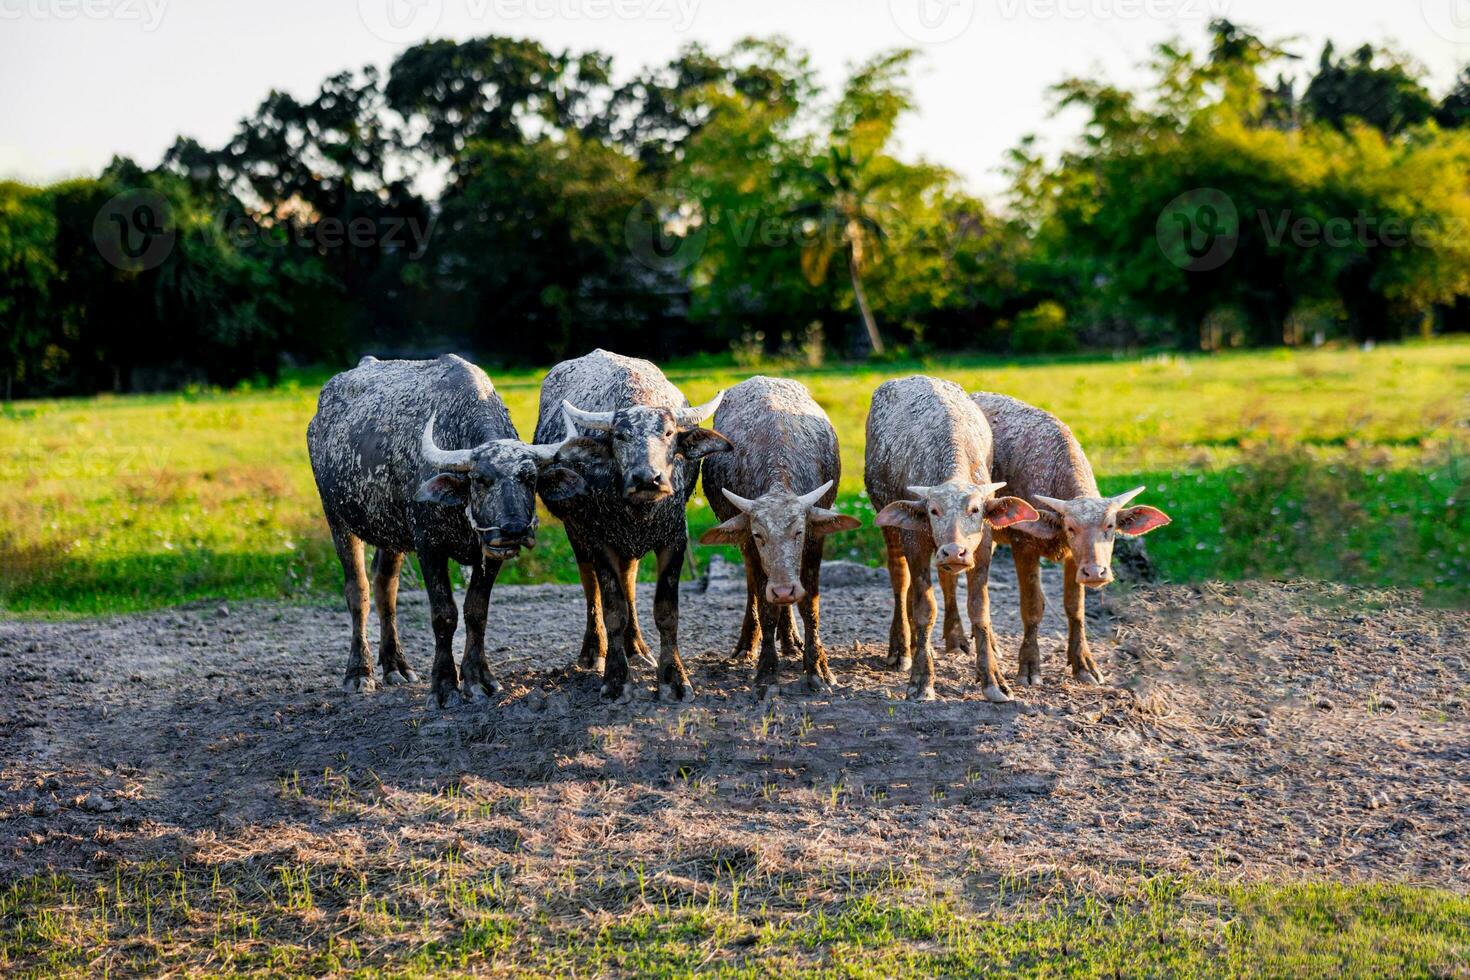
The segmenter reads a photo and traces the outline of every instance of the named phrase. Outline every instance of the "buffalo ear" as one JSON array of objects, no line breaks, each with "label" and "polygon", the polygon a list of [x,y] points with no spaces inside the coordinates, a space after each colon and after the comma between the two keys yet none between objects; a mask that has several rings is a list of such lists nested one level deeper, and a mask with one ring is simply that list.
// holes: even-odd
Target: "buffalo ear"
[{"label": "buffalo ear", "polygon": [[985,502],[985,519],[993,528],[1005,528],[1016,524],[1037,520],[1040,515],[1031,505],[1021,498],[1012,496],[993,498]]},{"label": "buffalo ear", "polygon": [[587,486],[582,477],[574,471],[564,466],[554,466],[545,470],[539,475],[537,489],[543,500],[550,502],[560,501],[584,492]]},{"label": "buffalo ear", "polygon": [[462,506],[467,502],[469,481],[464,476],[442,472],[423,483],[417,492],[414,499],[420,502],[432,503],[447,506]]},{"label": "buffalo ear", "polygon": [[857,529],[861,527],[861,523],[857,518],[824,508],[813,507],[809,514],[809,522],[811,530],[815,534],[823,536]]},{"label": "buffalo ear", "polygon": [[741,545],[749,534],[749,515],[742,512],[726,521],[707,530],[700,537],[700,543],[706,545]]},{"label": "buffalo ear", "polygon": [[874,524],[878,527],[887,527],[916,532],[923,532],[931,530],[924,503],[905,500],[897,500],[885,507],[877,514]]},{"label": "buffalo ear", "polygon": [[1120,510],[1117,515],[1117,528],[1120,533],[1132,536],[1139,536],[1171,523],[1169,516],[1161,510],[1150,506],[1142,505]]},{"label": "buffalo ear", "polygon": [[694,428],[680,432],[676,438],[677,453],[694,462],[714,453],[730,451],[734,448],[732,443],[724,436],[712,430],[701,428]]},{"label": "buffalo ear", "polygon": [[1038,513],[1038,518],[1032,521],[1022,521],[1011,526],[1010,530],[1023,533],[1036,538],[1044,540],[1055,538],[1061,529],[1061,518],[1053,512],[1046,511]]}]

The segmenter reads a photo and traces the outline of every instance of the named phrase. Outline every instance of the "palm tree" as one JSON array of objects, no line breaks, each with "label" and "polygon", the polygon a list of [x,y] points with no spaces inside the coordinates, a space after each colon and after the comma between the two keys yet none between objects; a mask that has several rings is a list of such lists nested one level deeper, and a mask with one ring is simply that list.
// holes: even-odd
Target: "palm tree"
[{"label": "palm tree", "polygon": [[857,159],[850,148],[834,146],[830,150],[826,167],[814,167],[809,173],[813,188],[810,200],[792,210],[792,215],[808,223],[801,253],[802,272],[813,286],[826,279],[833,258],[840,252],[845,255],[854,295],[873,354],[884,354],[884,347],[862,283],[862,274],[880,258],[880,251],[887,235],[878,218],[882,206],[875,199],[875,191],[888,179],[872,167],[873,157]]}]

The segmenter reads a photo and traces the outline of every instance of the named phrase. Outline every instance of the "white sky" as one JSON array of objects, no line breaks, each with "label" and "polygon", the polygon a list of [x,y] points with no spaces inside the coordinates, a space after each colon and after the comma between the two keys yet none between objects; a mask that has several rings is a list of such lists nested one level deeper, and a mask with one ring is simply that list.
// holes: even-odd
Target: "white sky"
[{"label": "white sky", "polygon": [[219,146],[272,87],[309,97],[327,74],[373,62],[385,68],[397,51],[426,36],[463,38],[493,33],[535,37],[554,49],[598,49],[611,53],[621,74],[667,59],[691,39],[721,50],[743,35],[781,33],[809,51],[827,84],[840,78],[846,66],[891,46],[918,45],[923,55],[915,86],[919,110],[900,131],[903,152],[937,161],[963,174],[973,190],[993,196],[1005,185],[999,170],[1006,152],[1027,132],[1039,132],[1052,146],[1076,131],[1077,118],[1047,119],[1046,88],[1065,77],[1082,73],[1134,85],[1153,44],[1177,35],[1198,47],[1209,19],[1222,14],[1271,38],[1298,37],[1295,50],[1313,62],[1328,36],[1343,50],[1365,41],[1393,41],[1424,64],[1437,95],[1470,59],[1470,0],[16,0],[0,0],[0,176],[37,182],[96,172],[116,152],[152,166],[178,133]]}]

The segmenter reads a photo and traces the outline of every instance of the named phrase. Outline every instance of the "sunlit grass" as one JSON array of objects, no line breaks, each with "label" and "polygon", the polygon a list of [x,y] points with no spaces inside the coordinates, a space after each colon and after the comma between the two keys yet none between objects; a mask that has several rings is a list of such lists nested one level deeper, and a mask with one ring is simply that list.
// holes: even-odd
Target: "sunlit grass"
[{"label": "sunlit grass", "polygon": [[590,873],[569,892],[519,887],[499,870],[468,863],[452,852],[439,859],[416,859],[397,869],[236,862],[220,867],[131,866],[88,879],[52,874],[16,881],[0,893],[0,969],[13,976],[181,973],[438,976],[466,971],[558,975],[882,976],[989,975],[1101,977],[1132,976],[1452,976],[1470,966],[1470,900],[1450,892],[1390,885],[1238,883],[1165,874],[1131,876],[1097,889],[1046,875],[972,877],[962,899],[921,873],[780,875],[721,872],[694,890],[687,879],[657,875],[636,882]]},{"label": "sunlit grass", "polygon": [[[843,506],[860,514],[865,415],[872,389],[886,377],[921,371],[952,379],[966,388],[1006,391],[1059,413],[1086,445],[1106,491],[1145,483],[1184,519],[1148,540],[1166,575],[1181,579],[1288,573],[1292,562],[1254,561],[1224,538],[1219,509],[1243,482],[1262,493],[1247,477],[1260,445],[1309,448],[1325,461],[1340,453],[1382,485],[1381,498],[1364,509],[1418,514],[1412,533],[1447,554],[1427,576],[1390,578],[1392,584],[1455,587],[1464,541],[1464,465],[1445,453],[1465,445],[1470,407],[1470,343],[1454,340],[1381,348],[1019,363],[969,358],[879,367],[844,365],[825,370],[779,371],[803,380],[834,420],[844,449]],[[26,402],[5,406],[0,434],[0,609],[30,612],[107,612],[213,597],[319,597],[337,592],[340,582],[306,457],[304,428],[315,407],[317,377],[272,389]],[[507,567],[503,582],[576,581],[565,539],[548,527],[538,551]],[[541,371],[491,372],[523,436],[533,433]],[[697,403],[753,372],[736,367],[672,366],[668,375]],[[834,540],[829,555],[876,560],[878,536],[869,529]],[[696,534],[713,519],[698,496],[690,514]],[[1370,579],[1393,564],[1376,558],[1360,565]]]}]

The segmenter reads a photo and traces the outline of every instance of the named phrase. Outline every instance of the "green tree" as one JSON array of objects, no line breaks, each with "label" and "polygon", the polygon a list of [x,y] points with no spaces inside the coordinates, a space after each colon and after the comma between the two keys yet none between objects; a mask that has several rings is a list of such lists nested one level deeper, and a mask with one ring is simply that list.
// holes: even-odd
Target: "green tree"
[{"label": "green tree", "polygon": [[23,390],[38,391],[45,383],[45,356],[48,346],[55,350],[55,321],[51,290],[60,273],[55,262],[56,219],[51,202],[45,191],[13,182],[0,182],[0,372],[4,372],[4,400],[10,400],[17,385]]}]

